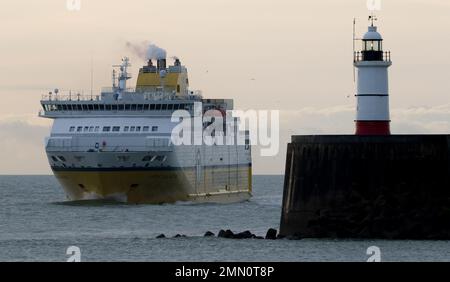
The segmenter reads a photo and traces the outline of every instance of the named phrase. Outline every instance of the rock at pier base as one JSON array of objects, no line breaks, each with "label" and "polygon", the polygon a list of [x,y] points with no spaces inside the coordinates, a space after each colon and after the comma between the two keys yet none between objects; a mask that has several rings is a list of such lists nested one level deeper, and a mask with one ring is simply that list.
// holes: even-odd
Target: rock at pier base
[{"label": "rock at pier base", "polygon": [[243,231],[245,232],[238,233],[233,236],[234,239],[250,239],[255,237],[256,236],[249,231]]},{"label": "rock at pier base", "polygon": [[272,240],[276,240],[277,238],[277,230],[272,228],[270,228],[267,232],[265,238],[265,239]]},{"label": "rock at pier base", "polygon": [[232,238],[234,237],[234,233],[232,231],[228,229],[229,230],[224,231],[226,230],[220,230],[218,234],[218,237],[221,238]]},{"label": "rock at pier base", "polygon": [[234,233],[230,230],[226,230],[224,234],[224,238],[232,238],[234,237]]},{"label": "rock at pier base", "polygon": [[204,234],[204,237],[213,237],[216,235],[212,232],[208,231]]}]

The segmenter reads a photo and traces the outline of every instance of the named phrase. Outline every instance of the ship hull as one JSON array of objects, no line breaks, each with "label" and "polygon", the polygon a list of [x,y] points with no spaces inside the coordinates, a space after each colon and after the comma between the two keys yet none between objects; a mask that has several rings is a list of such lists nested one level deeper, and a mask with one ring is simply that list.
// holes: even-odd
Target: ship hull
[{"label": "ship hull", "polygon": [[[136,204],[154,204],[173,203],[182,201],[199,202],[227,203],[245,201],[251,197],[251,166],[243,166],[234,169],[231,176],[228,168],[220,167],[203,168],[200,180],[195,168],[165,169],[140,169],[122,170],[118,169],[110,170],[97,170],[53,169],[54,174],[63,188],[69,200],[73,201],[101,199]],[[232,183],[219,181],[231,177],[236,177],[236,181]]]}]

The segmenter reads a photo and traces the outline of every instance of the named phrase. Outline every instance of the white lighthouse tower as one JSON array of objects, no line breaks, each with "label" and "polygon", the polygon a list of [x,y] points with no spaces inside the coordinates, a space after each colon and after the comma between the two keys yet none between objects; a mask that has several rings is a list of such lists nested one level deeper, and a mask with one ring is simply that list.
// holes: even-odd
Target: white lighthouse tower
[{"label": "white lighthouse tower", "polygon": [[371,24],[362,39],[362,51],[355,52],[354,57],[354,66],[358,69],[357,92],[356,96],[357,100],[356,135],[390,135],[389,91],[388,82],[388,69],[392,64],[390,57],[390,52],[383,51],[383,40],[381,35],[374,24],[374,17],[370,16]]}]

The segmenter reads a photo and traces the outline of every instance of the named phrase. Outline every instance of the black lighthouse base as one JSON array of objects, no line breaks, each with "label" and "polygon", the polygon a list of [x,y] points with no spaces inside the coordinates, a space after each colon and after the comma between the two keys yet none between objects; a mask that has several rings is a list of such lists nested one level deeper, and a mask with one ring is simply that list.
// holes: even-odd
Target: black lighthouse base
[{"label": "black lighthouse base", "polygon": [[369,238],[392,239],[450,239],[450,135],[393,135],[389,136],[293,136],[292,141],[288,146],[280,234],[286,236],[294,236],[302,238]]}]

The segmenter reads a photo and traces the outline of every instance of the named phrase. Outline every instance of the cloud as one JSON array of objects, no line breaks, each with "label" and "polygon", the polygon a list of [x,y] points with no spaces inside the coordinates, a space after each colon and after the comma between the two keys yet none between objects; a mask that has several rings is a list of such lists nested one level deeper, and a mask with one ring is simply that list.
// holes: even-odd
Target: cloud
[{"label": "cloud", "polygon": [[2,148],[2,160],[0,163],[0,174],[49,174],[50,172],[45,154],[44,141],[45,137],[49,134],[50,128],[48,126],[30,122],[22,118],[18,119],[11,116],[0,118],[0,148]]},{"label": "cloud", "polygon": [[[286,127],[286,129],[299,134],[345,134],[352,133],[354,129],[355,108],[351,105],[342,105],[333,107],[319,108],[304,108],[292,111],[281,111],[282,118],[281,125]],[[450,133],[450,104],[429,107],[419,107],[397,108],[391,109],[391,124],[393,133],[427,134],[446,134]]]},{"label": "cloud", "polygon": [[[287,143],[289,143],[292,135],[309,135],[332,134],[354,134],[354,126],[355,110],[353,105],[341,105],[337,106],[318,108],[309,107],[296,110],[282,110],[280,113],[280,150],[278,155],[274,157],[268,162],[266,157],[259,156],[260,149],[257,145],[252,151],[254,168],[254,172],[258,174],[283,174],[284,170],[286,150]],[[450,134],[450,104],[431,107],[421,107],[393,108],[391,111],[391,129],[394,134]]]},{"label": "cloud", "polygon": [[37,126],[50,127],[52,122],[50,119],[41,118],[35,114],[19,114],[21,115],[13,114],[6,114],[8,115],[3,114],[5,115],[0,115],[0,125],[11,124],[18,123],[33,126]]},{"label": "cloud", "polygon": [[405,134],[407,133],[426,134],[450,134],[450,104],[431,107],[414,107],[399,109],[394,109],[392,112],[392,122],[393,132]]},{"label": "cloud", "polygon": [[[260,148],[256,146],[253,151],[254,174],[280,174],[284,173],[286,146],[292,135],[327,134],[354,134],[354,107],[350,105],[341,105],[339,106],[318,108],[308,107],[295,110],[280,110],[280,153],[267,162],[268,158],[259,156]],[[51,121],[30,115],[0,116],[0,146],[3,152],[0,164],[0,174],[51,174],[45,154],[44,140],[49,134]],[[431,107],[419,107],[397,108],[392,109],[392,133],[397,134],[450,134],[450,104]]]}]

